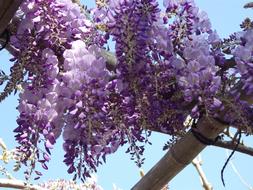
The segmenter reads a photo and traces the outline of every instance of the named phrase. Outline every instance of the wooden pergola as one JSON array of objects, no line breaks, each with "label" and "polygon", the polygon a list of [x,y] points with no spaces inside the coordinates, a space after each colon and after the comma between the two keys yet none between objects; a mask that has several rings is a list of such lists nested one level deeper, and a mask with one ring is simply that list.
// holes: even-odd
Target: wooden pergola
[{"label": "wooden pergola", "polygon": [[7,26],[19,7],[22,2],[22,0],[0,0],[0,34],[2,34],[7,27]]},{"label": "wooden pergola", "polygon": [[[188,131],[174,146],[169,149],[169,150],[161,159],[138,183],[133,186],[132,190],[161,190],[165,185],[191,162],[207,145],[200,141],[192,131]],[[201,136],[214,141],[217,136],[224,131],[225,128],[228,127],[226,123],[222,122],[222,118],[218,120],[207,118],[202,118],[198,123],[196,128],[197,132]],[[5,31],[16,12],[23,0],[0,0],[0,35]],[[235,146],[235,144],[230,142],[224,142],[216,141],[213,145],[229,149],[233,149]],[[253,152],[252,148],[246,147],[239,144],[237,151],[248,154],[253,156]],[[252,104],[253,102],[253,97],[242,96],[243,100],[246,100]],[[227,60],[227,62],[231,62],[231,60]]]}]

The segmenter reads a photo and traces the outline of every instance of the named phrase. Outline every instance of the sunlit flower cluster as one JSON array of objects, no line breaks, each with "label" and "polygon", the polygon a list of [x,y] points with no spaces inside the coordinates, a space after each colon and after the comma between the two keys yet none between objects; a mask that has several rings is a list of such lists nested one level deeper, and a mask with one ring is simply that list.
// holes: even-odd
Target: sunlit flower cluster
[{"label": "sunlit flower cluster", "polygon": [[[11,36],[11,44],[17,50],[12,61],[20,68],[23,79],[19,82],[22,88],[19,98],[19,104],[17,108],[20,114],[17,120],[18,126],[14,131],[16,139],[20,146],[17,149],[22,163],[31,165],[32,171],[35,167],[35,163],[39,162],[44,169],[48,169],[47,164],[51,158],[51,151],[59,136],[63,135],[64,162],[68,167],[68,172],[74,174],[74,179],[78,177],[82,179],[89,177],[92,172],[96,172],[99,165],[106,161],[106,155],[113,153],[123,144],[129,143],[127,151],[139,167],[143,162],[144,143],[149,143],[148,139],[152,130],[162,132],[176,136],[179,132],[186,132],[191,124],[183,125],[189,116],[197,121],[204,115],[211,117],[218,117],[224,106],[229,106],[230,112],[223,114],[225,120],[235,127],[240,128],[242,123],[248,126],[252,124],[253,113],[251,105],[237,101],[239,96],[233,96],[231,92],[239,83],[247,95],[252,94],[253,90],[252,41],[253,33],[250,29],[239,34],[239,44],[232,47],[230,56],[235,59],[236,65],[233,72],[224,67],[225,54],[220,45],[221,41],[215,31],[211,30],[211,24],[206,14],[198,9],[192,0],[164,0],[164,5],[166,12],[162,13],[156,0],[113,0],[97,1],[97,7],[89,11],[68,0],[25,0],[21,6],[19,13],[20,22],[16,34]],[[114,50],[116,61],[109,66],[110,61],[105,54],[110,48]],[[66,181],[58,181],[57,184],[66,184]],[[235,113],[235,107],[240,108]],[[113,39],[111,44],[108,39]],[[31,171],[25,173],[30,175]],[[38,176],[42,174],[37,171]]]}]

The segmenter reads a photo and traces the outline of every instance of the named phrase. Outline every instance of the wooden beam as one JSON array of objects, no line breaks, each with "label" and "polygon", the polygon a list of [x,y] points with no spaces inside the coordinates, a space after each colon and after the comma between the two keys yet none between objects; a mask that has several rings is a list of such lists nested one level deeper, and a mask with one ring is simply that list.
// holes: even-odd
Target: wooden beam
[{"label": "wooden beam", "polygon": [[0,34],[2,34],[13,17],[21,4],[23,0],[0,0]]},{"label": "wooden beam", "polygon": [[[131,189],[134,190],[160,190],[173,178],[191,162],[206,146],[197,140],[190,130],[185,136],[176,143],[150,171]],[[206,137],[211,139],[215,139],[227,126],[226,126],[215,120],[208,118],[203,118],[198,122],[198,126],[197,128],[199,133]]]}]

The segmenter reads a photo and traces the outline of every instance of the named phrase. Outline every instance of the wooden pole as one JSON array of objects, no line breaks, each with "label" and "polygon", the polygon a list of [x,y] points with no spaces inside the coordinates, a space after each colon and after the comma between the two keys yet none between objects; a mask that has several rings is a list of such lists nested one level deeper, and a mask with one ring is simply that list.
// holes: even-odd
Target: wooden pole
[{"label": "wooden pole", "polygon": [[[175,144],[163,157],[136,185],[131,190],[161,190],[165,185],[191,162],[206,146],[196,139],[196,138],[190,130],[186,135]],[[214,119],[206,118],[202,118],[198,123],[197,131],[206,137],[210,139],[215,139],[227,126],[222,124]]]},{"label": "wooden pole", "polygon": [[0,0],[0,34],[2,34],[13,17],[21,4],[23,0]]}]

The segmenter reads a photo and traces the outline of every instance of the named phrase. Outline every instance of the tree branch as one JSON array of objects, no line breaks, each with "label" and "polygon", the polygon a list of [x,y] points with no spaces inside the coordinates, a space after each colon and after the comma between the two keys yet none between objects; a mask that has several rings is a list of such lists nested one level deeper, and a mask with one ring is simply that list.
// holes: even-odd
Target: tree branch
[{"label": "tree branch", "polygon": [[213,190],[213,189],[212,185],[208,182],[207,178],[201,166],[202,165],[202,161],[200,160],[199,156],[195,158],[194,158],[192,162],[192,163],[196,169],[200,177],[202,185],[204,189],[205,190]]},{"label": "tree branch", "polygon": [[[230,141],[222,141],[221,140],[217,141],[214,145],[215,146],[227,149],[234,150],[234,149],[236,145],[234,142]],[[243,153],[248,155],[253,156],[253,148],[246,146],[242,144],[239,144],[236,150],[238,152]]]},{"label": "tree branch", "polygon": [[3,187],[17,189],[22,189],[37,190],[47,190],[39,186],[35,185],[26,185],[25,182],[21,181],[22,180],[10,179],[0,179],[0,187]]}]

